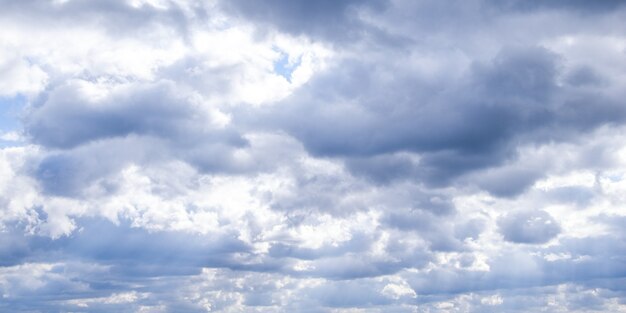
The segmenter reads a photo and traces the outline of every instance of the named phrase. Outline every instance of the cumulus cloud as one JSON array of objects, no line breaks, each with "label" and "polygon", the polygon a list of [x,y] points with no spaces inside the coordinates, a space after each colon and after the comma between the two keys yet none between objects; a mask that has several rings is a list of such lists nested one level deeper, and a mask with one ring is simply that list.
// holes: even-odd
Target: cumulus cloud
[{"label": "cumulus cloud", "polygon": [[500,219],[498,223],[501,232],[506,240],[518,243],[544,243],[555,237],[560,231],[560,227],[554,218],[544,211],[527,211],[511,213]]},{"label": "cumulus cloud", "polygon": [[370,27],[358,18],[359,11],[364,9],[377,10],[384,9],[387,2],[382,0],[364,1],[321,1],[313,2],[297,0],[286,4],[273,0],[259,1],[252,4],[245,1],[232,1],[221,3],[225,10],[232,13],[234,17],[249,19],[258,22],[261,26],[278,28],[283,31],[297,35],[312,36],[329,40],[348,40],[358,38],[362,35],[359,30],[363,28],[369,29]]},{"label": "cumulus cloud", "polygon": [[625,241],[623,204],[626,191],[625,106],[624,20],[626,8],[620,1],[441,1],[374,0],[370,1],[238,1],[120,0],[0,1],[0,140],[0,310],[15,312],[83,311],[88,312],[553,312],[624,311]]},{"label": "cumulus cloud", "polygon": [[[3,74],[0,77],[0,96],[5,97],[11,97],[20,94],[31,94],[39,92],[43,90],[47,82],[48,76],[39,66],[32,64],[25,60],[16,56],[6,55],[2,55],[0,66]],[[0,53],[4,54],[8,51],[2,51]]]}]

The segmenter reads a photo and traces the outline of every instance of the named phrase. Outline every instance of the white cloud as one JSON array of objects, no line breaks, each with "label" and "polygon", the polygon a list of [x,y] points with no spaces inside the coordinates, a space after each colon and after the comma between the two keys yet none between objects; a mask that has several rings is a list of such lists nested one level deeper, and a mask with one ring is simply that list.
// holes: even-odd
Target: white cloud
[{"label": "white cloud", "polygon": [[291,1],[261,0],[257,2],[152,0],[128,1],[0,1],[0,98],[20,100],[18,127],[0,135],[0,221],[0,311],[268,312],[579,312],[624,310],[623,264],[626,187],[624,132],[624,32],[618,26],[626,14],[626,8],[619,2],[492,3],[484,1]]},{"label": "white cloud", "polygon": [[36,64],[31,64],[28,60],[18,56],[12,55],[6,51],[0,50],[0,96],[11,97],[21,94],[27,94],[32,95],[36,94],[44,89],[48,82],[48,75]]}]

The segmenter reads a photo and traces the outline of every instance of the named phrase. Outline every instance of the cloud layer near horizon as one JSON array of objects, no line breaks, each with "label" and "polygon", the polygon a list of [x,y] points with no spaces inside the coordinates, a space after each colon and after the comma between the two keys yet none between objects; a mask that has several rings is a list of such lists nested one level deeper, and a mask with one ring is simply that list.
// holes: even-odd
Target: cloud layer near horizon
[{"label": "cloud layer near horizon", "polygon": [[44,0],[0,1],[0,251],[0,311],[29,312],[613,312],[626,311],[626,198],[626,60],[626,8],[621,1],[429,1],[425,0],[311,1]]}]

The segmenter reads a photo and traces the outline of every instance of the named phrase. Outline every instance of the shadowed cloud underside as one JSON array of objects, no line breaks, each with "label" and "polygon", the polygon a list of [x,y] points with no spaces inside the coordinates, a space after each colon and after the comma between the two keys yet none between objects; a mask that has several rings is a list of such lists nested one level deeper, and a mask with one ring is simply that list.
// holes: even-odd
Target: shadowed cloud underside
[{"label": "shadowed cloud underside", "polygon": [[0,312],[393,312],[626,312],[626,212],[623,208],[626,187],[626,31],[626,6],[619,0],[586,1],[378,0],[356,1],[196,0],[32,0],[0,2]]}]

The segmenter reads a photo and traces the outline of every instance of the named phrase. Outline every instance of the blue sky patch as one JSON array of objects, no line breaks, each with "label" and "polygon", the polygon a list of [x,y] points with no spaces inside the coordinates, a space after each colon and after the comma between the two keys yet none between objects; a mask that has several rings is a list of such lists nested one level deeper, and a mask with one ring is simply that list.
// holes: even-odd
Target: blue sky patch
[{"label": "blue sky patch", "polygon": [[291,76],[293,72],[300,64],[300,60],[291,64],[289,62],[289,55],[285,53],[281,52],[281,56],[274,64],[274,72],[285,78],[287,81],[291,82]]}]

